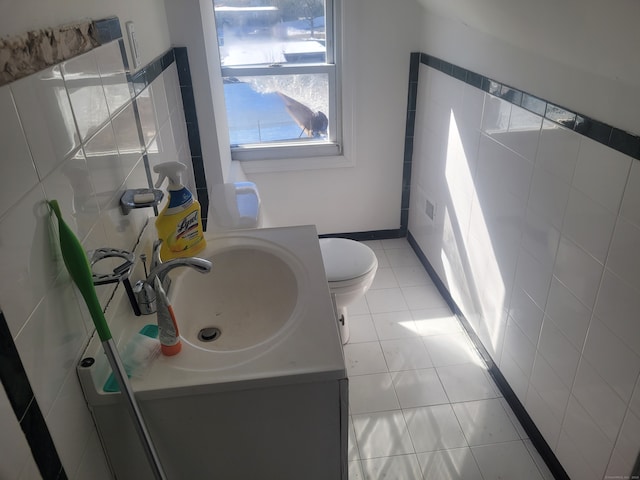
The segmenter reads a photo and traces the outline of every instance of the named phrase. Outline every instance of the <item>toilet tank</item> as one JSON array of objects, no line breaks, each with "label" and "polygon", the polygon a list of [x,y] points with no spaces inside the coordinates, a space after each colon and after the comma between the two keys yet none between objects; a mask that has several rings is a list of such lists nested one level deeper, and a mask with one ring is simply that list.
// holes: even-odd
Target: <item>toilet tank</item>
[{"label": "toilet tank", "polygon": [[211,196],[209,200],[209,210],[207,224],[207,231],[223,231],[259,228],[261,224],[261,203],[257,187],[254,182],[235,182],[213,185],[211,192]]}]

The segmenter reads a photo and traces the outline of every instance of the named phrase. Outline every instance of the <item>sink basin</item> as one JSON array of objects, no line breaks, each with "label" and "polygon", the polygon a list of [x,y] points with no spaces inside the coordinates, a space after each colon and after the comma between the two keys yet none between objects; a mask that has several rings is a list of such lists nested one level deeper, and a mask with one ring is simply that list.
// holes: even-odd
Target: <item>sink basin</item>
[{"label": "sink basin", "polygon": [[299,293],[298,281],[291,262],[284,253],[265,243],[246,244],[224,247],[205,257],[213,263],[212,271],[204,275],[187,268],[178,270],[170,291],[170,296],[183,341],[195,348],[219,352],[247,349],[268,341],[278,334],[294,317]]}]

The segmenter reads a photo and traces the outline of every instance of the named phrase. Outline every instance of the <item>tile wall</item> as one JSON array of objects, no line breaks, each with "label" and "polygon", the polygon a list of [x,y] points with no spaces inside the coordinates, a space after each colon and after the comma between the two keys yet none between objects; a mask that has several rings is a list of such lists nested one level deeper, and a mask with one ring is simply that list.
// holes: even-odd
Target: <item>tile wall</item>
[{"label": "tile wall", "polygon": [[630,475],[640,447],[640,324],[637,320],[640,303],[640,261],[636,251],[640,241],[640,165],[636,137],[562,109],[449,64],[447,73],[428,65],[423,54],[417,87],[412,159],[409,231],[412,235],[571,478],[600,479],[607,475]]},{"label": "tile wall", "polygon": [[[162,161],[177,160],[191,166],[191,155],[177,67],[171,50],[143,70],[143,74],[129,75],[122,40],[116,39],[87,53],[0,88],[0,103],[3,187],[0,191],[0,262],[5,280],[0,284],[0,358],[2,362],[0,400],[1,450],[12,454],[0,461],[0,478],[111,478],[75,372],[76,363],[94,330],[88,311],[63,266],[45,199],[58,199],[64,218],[87,250],[104,246],[132,250],[153,209],[137,209],[124,217],[118,205],[124,189],[149,187],[149,168]],[[97,289],[102,304],[106,306],[114,288],[106,285]],[[195,192],[194,174],[190,167],[186,184]]]}]

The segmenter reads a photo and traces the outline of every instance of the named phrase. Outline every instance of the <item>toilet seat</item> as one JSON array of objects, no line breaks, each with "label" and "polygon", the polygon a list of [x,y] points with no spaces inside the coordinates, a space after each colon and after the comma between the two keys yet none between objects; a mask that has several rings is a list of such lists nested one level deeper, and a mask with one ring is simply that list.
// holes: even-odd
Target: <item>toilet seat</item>
[{"label": "toilet seat", "polygon": [[377,267],[377,258],[371,249],[365,245],[353,240],[338,238],[323,238],[319,240],[326,274],[328,282],[333,282],[349,284],[351,280],[357,280],[361,277],[365,276],[370,272]]}]

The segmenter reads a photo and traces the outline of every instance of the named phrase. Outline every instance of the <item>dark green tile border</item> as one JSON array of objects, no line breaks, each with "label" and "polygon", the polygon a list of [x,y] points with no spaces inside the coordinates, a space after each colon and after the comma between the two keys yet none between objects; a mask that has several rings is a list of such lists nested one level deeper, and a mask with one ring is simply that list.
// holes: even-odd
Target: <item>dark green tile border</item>
[{"label": "dark green tile border", "polygon": [[[158,57],[128,77],[134,91],[134,107],[137,111],[135,98],[175,61],[178,74],[180,90],[184,111],[189,145],[196,186],[196,192],[201,208],[203,227],[206,231],[209,204],[208,189],[203,161],[201,144],[196,109],[196,104],[194,96],[187,51],[186,47],[174,47]],[[144,141],[141,130],[138,131],[143,145]]]},{"label": "dark green tile border", "polygon": [[24,434],[35,462],[43,479],[65,479],[66,475],[43,415],[38,405],[3,312],[0,310],[0,379],[15,415]]},{"label": "dark green tile border", "polygon": [[621,152],[636,159],[640,159],[640,137],[604,123],[579,113],[536,97],[528,93],[509,86],[497,81],[424,53],[412,53],[412,59],[416,54],[420,59],[421,63],[444,73],[513,104],[519,106],[617,151]]}]

